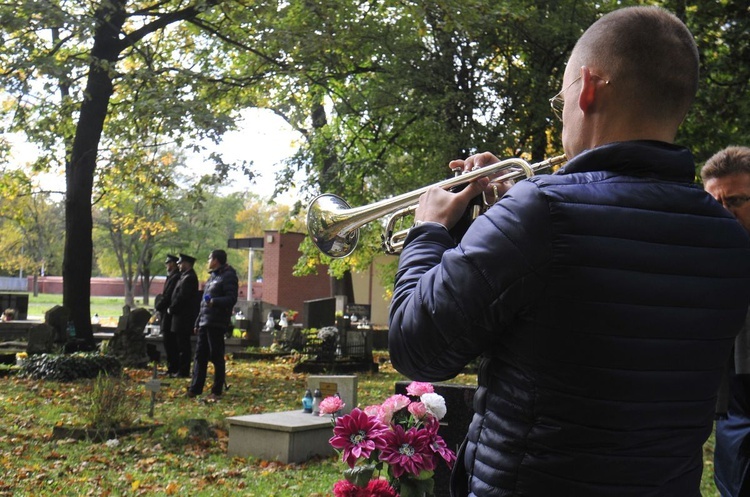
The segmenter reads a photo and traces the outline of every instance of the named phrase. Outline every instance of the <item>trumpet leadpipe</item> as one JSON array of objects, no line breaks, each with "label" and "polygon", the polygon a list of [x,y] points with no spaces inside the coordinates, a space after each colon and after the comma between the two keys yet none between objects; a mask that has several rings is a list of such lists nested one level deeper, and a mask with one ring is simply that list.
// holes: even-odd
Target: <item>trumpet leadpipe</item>
[{"label": "trumpet leadpipe", "polygon": [[352,253],[356,247],[359,237],[359,228],[368,223],[416,203],[421,195],[434,187],[449,189],[455,186],[468,183],[482,177],[491,176],[506,169],[510,170],[498,177],[493,177],[492,181],[501,182],[516,178],[533,176],[536,171],[547,169],[566,160],[564,156],[557,156],[535,164],[529,164],[520,158],[511,158],[408,192],[367,205],[353,208],[342,198],[334,194],[323,194],[314,198],[309,205],[307,215],[307,227],[310,238],[323,253],[334,258],[346,257]]}]

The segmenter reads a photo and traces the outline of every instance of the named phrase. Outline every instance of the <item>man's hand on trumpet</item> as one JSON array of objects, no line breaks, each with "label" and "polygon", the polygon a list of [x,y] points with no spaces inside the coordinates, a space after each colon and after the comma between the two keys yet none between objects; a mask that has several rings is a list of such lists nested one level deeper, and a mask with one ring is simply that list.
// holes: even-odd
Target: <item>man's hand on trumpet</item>
[{"label": "man's hand on trumpet", "polygon": [[[440,224],[450,230],[462,217],[472,199],[484,192],[489,192],[489,196],[496,196],[495,201],[501,196],[513,185],[512,181],[502,183],[490,182],[490,178],[484,177],[471,182],[460,192],[454,193],[438,187],[430,188],[427,192],[420,196],[419,203],[415,213],[415,222],[432,222]],[[466,173],[478,168],[497,163],[499,159],[489,152],[485,152],[471,156],[464,160],[455,160],[450,162],[449,167],[454,171],[459,170]]]},{"label": "man's hand on trumpet", "polygon": [[[464,160],[455,160],[450,162],[449,166],[454,172],[460,170],[463,174],[500,162],[500,160],[490,152],[484,152],[471,156]],[[485,199],[489,205],[492,205],[500,199],[516,182],[512,179],[500,182],[491,177],[488,186],[484,189]],[[504,174],[510,172],[504,170]]]}]

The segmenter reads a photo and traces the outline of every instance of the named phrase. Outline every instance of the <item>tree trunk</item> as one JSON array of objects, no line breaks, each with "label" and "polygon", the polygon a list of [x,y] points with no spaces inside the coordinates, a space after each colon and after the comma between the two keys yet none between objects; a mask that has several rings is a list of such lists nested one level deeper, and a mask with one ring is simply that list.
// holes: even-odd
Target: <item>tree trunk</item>
[{"label": "tree trunk", "polygon": [[348,269],[344,274],[343,278],[339,279],[331,277],[331,281],[332,295],[342,295],[346,296],[347,302],[351,304],[355,303],[354,297],[353,282],[351,273]]},{"label": "tree trunk", "polygon": [[148,307],[150,300],[150,287],[152,279],[150,276],[150,272],[147,268],[140,277],[141,286],[142,294],[142,301],[144,307]]},{"label": "tree trunk", "polygon": [[121,49],[119,34],[124,21],[124,0],[114,0],[105,4],[95,12],[97,25],[91,54],[92,58],[83,102],[81,108],[70,158],[66,166],[66,179],[65,218],[66,234],[63,267],[63,305],[69,309],[78,336],[93,347],[94,343],[90,317],[90,307],[92,263],[93,253],[91,201],[98,149],[110,99],[113,92],[113,84],[109,69],[116,61]]}]

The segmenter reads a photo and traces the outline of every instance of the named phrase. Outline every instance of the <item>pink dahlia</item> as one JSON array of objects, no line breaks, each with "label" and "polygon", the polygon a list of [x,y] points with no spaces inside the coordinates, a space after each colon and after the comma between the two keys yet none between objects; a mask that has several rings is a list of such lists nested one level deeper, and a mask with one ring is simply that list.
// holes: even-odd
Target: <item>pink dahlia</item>
[{"label": "pink dahlia", "polygon": [[433,470],[435,466],[434,454],[430,446],[431,436],[429,430],[419,430],[412,428],[406,431],[399,425],[395,425],[392,430],[383,435],[387,445],[382,449],[379,458],[390,466],[394,478],[398,478],[406,473],[417,476],[424,470]]},{"label": "pink dahlia", "polygon": [[333,429],[334,436],[329,440],[330,446],[343,451],[342,461],[346,463],[353,468],[358,458],[369,458],[374,450],[384,448],[386,443],[384,436],[388,431],[388,427],[378,419],[367,415],[356,407],[348,414],[338,418]]},{"label": "pink dahlia", "polygon": [[439,423],[434,417],[428,417],[424,424],[426,432],[430,434],[429,444],[436,460],[434,464],[437,464],[437,458],[441,457],[451,469],[456,459],[456,455],[447,445],[442,437],[438,435]]},{"label": "pink dahlia", "polygon": [[369,480],[367,487],[359,487],[346,480],[340,480],[334,484],[333,491],[335,497],[399,497],[386,480],[381,479]]},{"label": "pink dahlia", "polygon": [[412,396],[419,397],[425,393],[434,393],[434,388],[431,383],[423,382],[418,382],[414,381],[407,386],[406,389],[407,394]]}]

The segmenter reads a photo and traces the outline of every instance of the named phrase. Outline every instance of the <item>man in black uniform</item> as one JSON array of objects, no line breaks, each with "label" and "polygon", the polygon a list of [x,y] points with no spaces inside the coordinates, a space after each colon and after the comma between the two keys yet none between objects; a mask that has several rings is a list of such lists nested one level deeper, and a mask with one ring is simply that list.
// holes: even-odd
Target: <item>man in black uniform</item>
[{"label": "man in black uniform", "polygon": [[199,310],[199,302],[198,279],[193,267],[196,259],[186,254],[180,254],[177,264],[180,270],[180,277],[176,285],[168,310],[172,318],[171,329],[176,336],[178,355],[178,366],[177,377],[190,378],[190,367],[192,359],[192,348],[191,344],[193,327]]},{"label": "man in black uniform", "polygon": [[167,270],[167,275],[162,294],[157,299],[155,307],[156,311],[160,314],[159,319],[161,332],[165,349],[167,365],[167,374],[170,376],[175,376],[179,373],[178,362],[178,352],[176,335],[171,328],[172,316],[167,312],[170,305],[173,293],[180,276],[180,272],[177,265],[178,256],[167,254],[165,262]]}]

